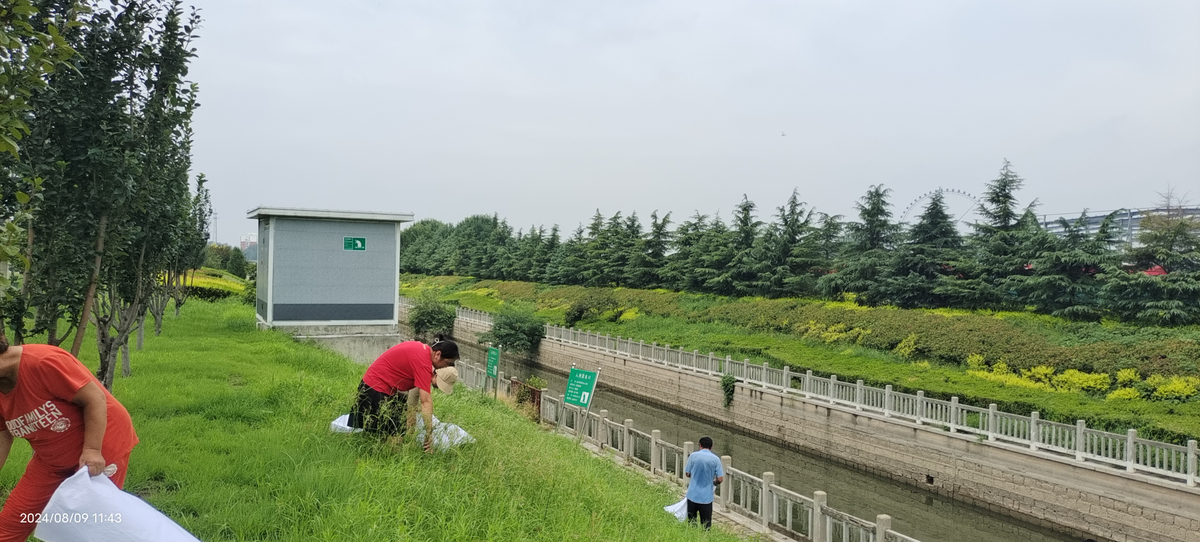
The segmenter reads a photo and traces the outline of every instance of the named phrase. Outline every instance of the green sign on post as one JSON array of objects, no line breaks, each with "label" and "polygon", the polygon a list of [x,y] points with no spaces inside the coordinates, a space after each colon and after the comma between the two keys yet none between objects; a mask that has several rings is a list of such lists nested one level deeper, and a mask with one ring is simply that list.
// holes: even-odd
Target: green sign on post
[{"label": "green sign on post", "polygon": [[344,243],[343,247],[345,251],[366,251],[366,239],[362,237],[344,237]]},{"label": "green sign on post", "polygon": [[595,372],[572,368],[570,372],[565,394],[564,401],[568,404],[580,407],[590,407],[590,403],[593,396],[597,378],[597,372]]},{"label": "green sign on post", "polygon": [[489,347],[487,355],[487,376],[493,378],[497,378],[498,374],[498,365],[500,358],[500,349],[493,347]]}]

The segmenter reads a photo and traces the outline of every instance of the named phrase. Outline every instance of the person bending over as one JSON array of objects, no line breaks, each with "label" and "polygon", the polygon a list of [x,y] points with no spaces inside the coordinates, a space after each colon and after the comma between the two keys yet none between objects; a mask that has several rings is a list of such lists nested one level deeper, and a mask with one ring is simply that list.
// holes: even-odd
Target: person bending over
[{"label": "person bending over", "polygon": [[[457,344],[448,340],[438,340],[432,346],[416,341],[407,341],[390,348],[375,360],[367,370],[359,386],[356,400],[349,417],[348,425],[353,428],[361,428],[369,432],[392,435],[404,435],[405,429],[406,392],[413,389],[418,389],[418,400],[425,427],[433,427],[432,417],[433,413],[431,392],[434,370],[453,366],[459,355]],[[432,431],[427,431],[423,446],[427,452],[432,451]]]},{"label": "person bending over", "polygon": [[721,461],[712,451],[713,442],[711,438],[706,436],[698,440],[701,449],[689,455],[685,468],[685,475],[690,479],[686,496],[687,502],[687,518],[690,523],[698,519],[706,530],[711,528],[711,522],[714,497],[714,487],[723,482],[724,473]]},{"label": "person bending over", "polygon": [[23,475],[8,496],[0,513],[0,542],[25,541],[37,525],[36,521],[58,486],[84,466],[91,476],[106,475],[119,488],[123,488],[131,451],[138,442],[129,413],[80,361],[66,351],[54,346],[33,344],[11,347],[0,334],[0,415],[5,426],[0,432],[0,468],[6,463],[15,438],[26,438],[34,452]]}]

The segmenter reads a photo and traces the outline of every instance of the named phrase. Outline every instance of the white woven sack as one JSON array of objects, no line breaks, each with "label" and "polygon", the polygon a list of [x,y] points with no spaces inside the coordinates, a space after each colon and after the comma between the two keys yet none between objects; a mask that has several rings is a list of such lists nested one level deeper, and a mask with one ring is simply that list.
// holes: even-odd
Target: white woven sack
[{"label": "white woven sack", "polygon": [[62,483],[52,496],[33,535],[46,542],[200,542],[195,537],[141,499],[117,488],[107,476],[89,477],[86,466]]}]

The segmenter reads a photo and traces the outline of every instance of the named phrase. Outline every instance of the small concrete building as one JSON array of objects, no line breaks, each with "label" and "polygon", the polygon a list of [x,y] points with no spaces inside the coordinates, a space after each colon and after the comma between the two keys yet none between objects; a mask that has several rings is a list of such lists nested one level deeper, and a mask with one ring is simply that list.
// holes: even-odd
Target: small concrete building
[{"label": "small concrete building", "polygon": [[257,318],[261,327],[293,326],[298,327],[343,328],[347,326],[395,326],[398,317],[399,297],[399,249],[401,223],[414,221],[411,214],[259,207],[248,212],[247,218],[258,220]]}]

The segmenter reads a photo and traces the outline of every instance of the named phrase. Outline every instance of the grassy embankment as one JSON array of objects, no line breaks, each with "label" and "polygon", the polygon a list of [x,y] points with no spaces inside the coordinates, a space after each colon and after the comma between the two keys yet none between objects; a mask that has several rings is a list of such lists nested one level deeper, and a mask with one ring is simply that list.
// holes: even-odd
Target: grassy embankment
[{"label": "grassy embankment", "polygon": [[[549,286],[509,281],[477,281],[471,278],[403,276],[401,294],[413,296],[423,289],[435,289],[443,299],[476,309],[494,311],[505,303],[532,304],[543,318],[561,324],[570,305],[611,298],[610,304],[575,326],[595,331],[721,354],[822,375],[836,374],[844,380],[862,379],[872,386],[891,385],[902,391],[925,390],[929,396],[946,399],[956,395],[965,403],[983,406],[995,402],[1002,410],[1023,414],[1038,410],[1044,419],[1069,423],[1085,418],[1090,426],[1118,432],[1135,427],[1145,437],[1184,444],[1188,438],[1200,438],[1200,395],[1174,400],[1155,400],[1146,378],[1156,374],[1186,378],[1200,375],[1200,328],[1140,328],[1109,323],[1074,323],[1036,314],[873,308],[811,300],[736,299],[662,291]],[[1111,383],[1093,391],[1062,391],[1078,382],[1087,385],[1088,374],[1106,374]],[[1042,366],[1055,370],[1044,384],[1019,377],[1020,371]],[[1145,399],[1119,400],[1105,398],[1121,385],[1140,390]],[[1137,368],[1141,382],[1117,384],[1116,373],[1123,368]]]},{"label": "grassy embankment", "polygon": [[[133,352],[133,377],[116,379],[114,392],[131,413],[141,442],[132,455],[126,489],[139,495],[205,541],[490,540],[734,540],[723,533],[700,534],[675,521],[660,508],[676,500],[676,492],[665,486],[648,485],[643,476],[591,456],[569,440],[542,431],[517,413],[480,394],[465,392],[435,398],[435,411],[444,420],[462,425],[479,442],[444,454],[426,455],[412,442],[397,447],[369,436],[330,434],[329,421],[346,411],[364,367],[318,347],[296,343],[281,334],[255,331],[252,309],[231,300],[218,303],[188,302],[180,319],[167,316],[162,337],[147,336],[145,351]],[[0,477],[0,487],[12,489],[31,453],[20,439]],[[93,346],[82,358],[94,369],[97,357]]]}]

